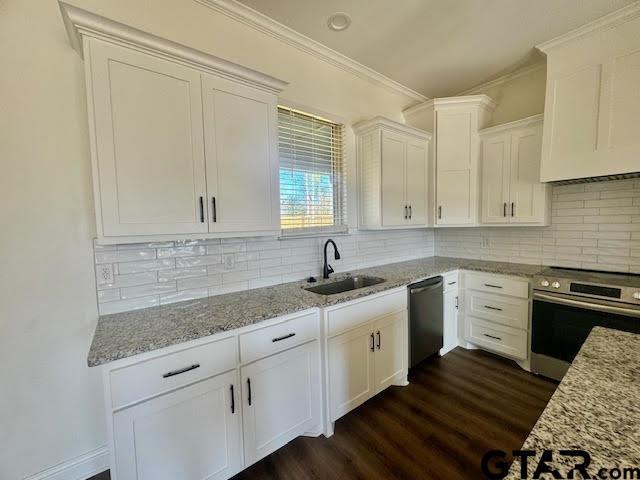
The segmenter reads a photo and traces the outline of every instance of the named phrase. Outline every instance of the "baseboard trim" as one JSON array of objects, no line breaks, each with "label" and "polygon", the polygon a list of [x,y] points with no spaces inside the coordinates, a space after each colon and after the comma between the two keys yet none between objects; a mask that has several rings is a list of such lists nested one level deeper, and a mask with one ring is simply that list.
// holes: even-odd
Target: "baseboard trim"
[{"label": "baseboard trim", "polygon": [[56,465],[33,475],[24,478],[24,480],[85,480],[97,474],[109,469],[109,449],[105,446]]}]

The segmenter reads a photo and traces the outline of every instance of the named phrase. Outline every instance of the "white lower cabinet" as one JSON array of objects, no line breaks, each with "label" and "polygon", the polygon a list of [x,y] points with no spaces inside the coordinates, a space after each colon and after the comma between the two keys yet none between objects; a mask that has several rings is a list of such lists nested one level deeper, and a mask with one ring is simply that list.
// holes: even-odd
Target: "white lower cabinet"
[{"label": "white lower cabinet", "polygon": [[116,460],[116,469],[111,478],[145,480],[180,480],[225,479],[235,474],[242,468],[241,427],[237,370],[233,370],[113,413],[113,441]]},{"label": "white lower cabinet", "polygon": [[[327,376],[328,416],[329,422],[333,422],[391,385],[405,385],[406,381],[408,358],[406,289],[387,292],[326,309],[325,314],[325,321],[331,328],[342,332],[327,339]],[[361,320],[356,326],[345,320],[354,318]]]},{"label": "white lower cabinet", "polygon": [[266,456],[300,435],[308,432],[321,430],[321,396],[319,343],[317,340],[255,362],[241,368],[243,405],[243,425],[245,460],[247,466]]},{"label": "white lower cabinet", "polygon": [[455,348],[458,344],[458,291],[457,290],[445,291],[443,295],[443,346],[440,352],[441,356]]}]

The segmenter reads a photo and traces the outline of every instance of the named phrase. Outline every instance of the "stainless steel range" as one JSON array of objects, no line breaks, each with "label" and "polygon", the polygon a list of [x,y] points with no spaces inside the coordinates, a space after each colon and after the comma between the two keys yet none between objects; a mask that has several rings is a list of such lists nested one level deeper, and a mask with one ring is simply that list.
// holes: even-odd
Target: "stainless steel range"
[{"label": "stainless steel range", "polygon": [[531,354],[531,368],[536,373],[559,380],[563,377],[578,351],[594,326],[601,326],[640,334],[640,275],[550,267],[534,277]]}]

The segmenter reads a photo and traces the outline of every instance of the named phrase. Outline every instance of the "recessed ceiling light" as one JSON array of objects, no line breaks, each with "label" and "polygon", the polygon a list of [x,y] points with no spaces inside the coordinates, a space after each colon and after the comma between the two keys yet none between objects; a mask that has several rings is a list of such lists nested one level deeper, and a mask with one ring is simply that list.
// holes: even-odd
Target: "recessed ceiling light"
[{"label": "recessed ceiling light", "polygon": [[329,28],[335,31],[341,31],[345,30],[350,26],[351,22],[351,17],[346,13],[342,12],[338,12],[331,15],[328,19],[327,24]]}]

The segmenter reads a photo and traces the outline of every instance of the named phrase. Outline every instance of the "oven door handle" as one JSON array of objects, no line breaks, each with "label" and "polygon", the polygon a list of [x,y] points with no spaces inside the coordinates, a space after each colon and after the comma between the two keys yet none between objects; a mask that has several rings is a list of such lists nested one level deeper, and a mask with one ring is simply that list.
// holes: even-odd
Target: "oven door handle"
[{"label": "oven door handle", "polygon": [[560,298],[555,296],[538,293],[537,292],[533,294],[533,299],[563,305],[573,306],[608,313],[618,314],[626,316],[640,317],[640,309],[627,308],[588,302],[566,298]]}]

